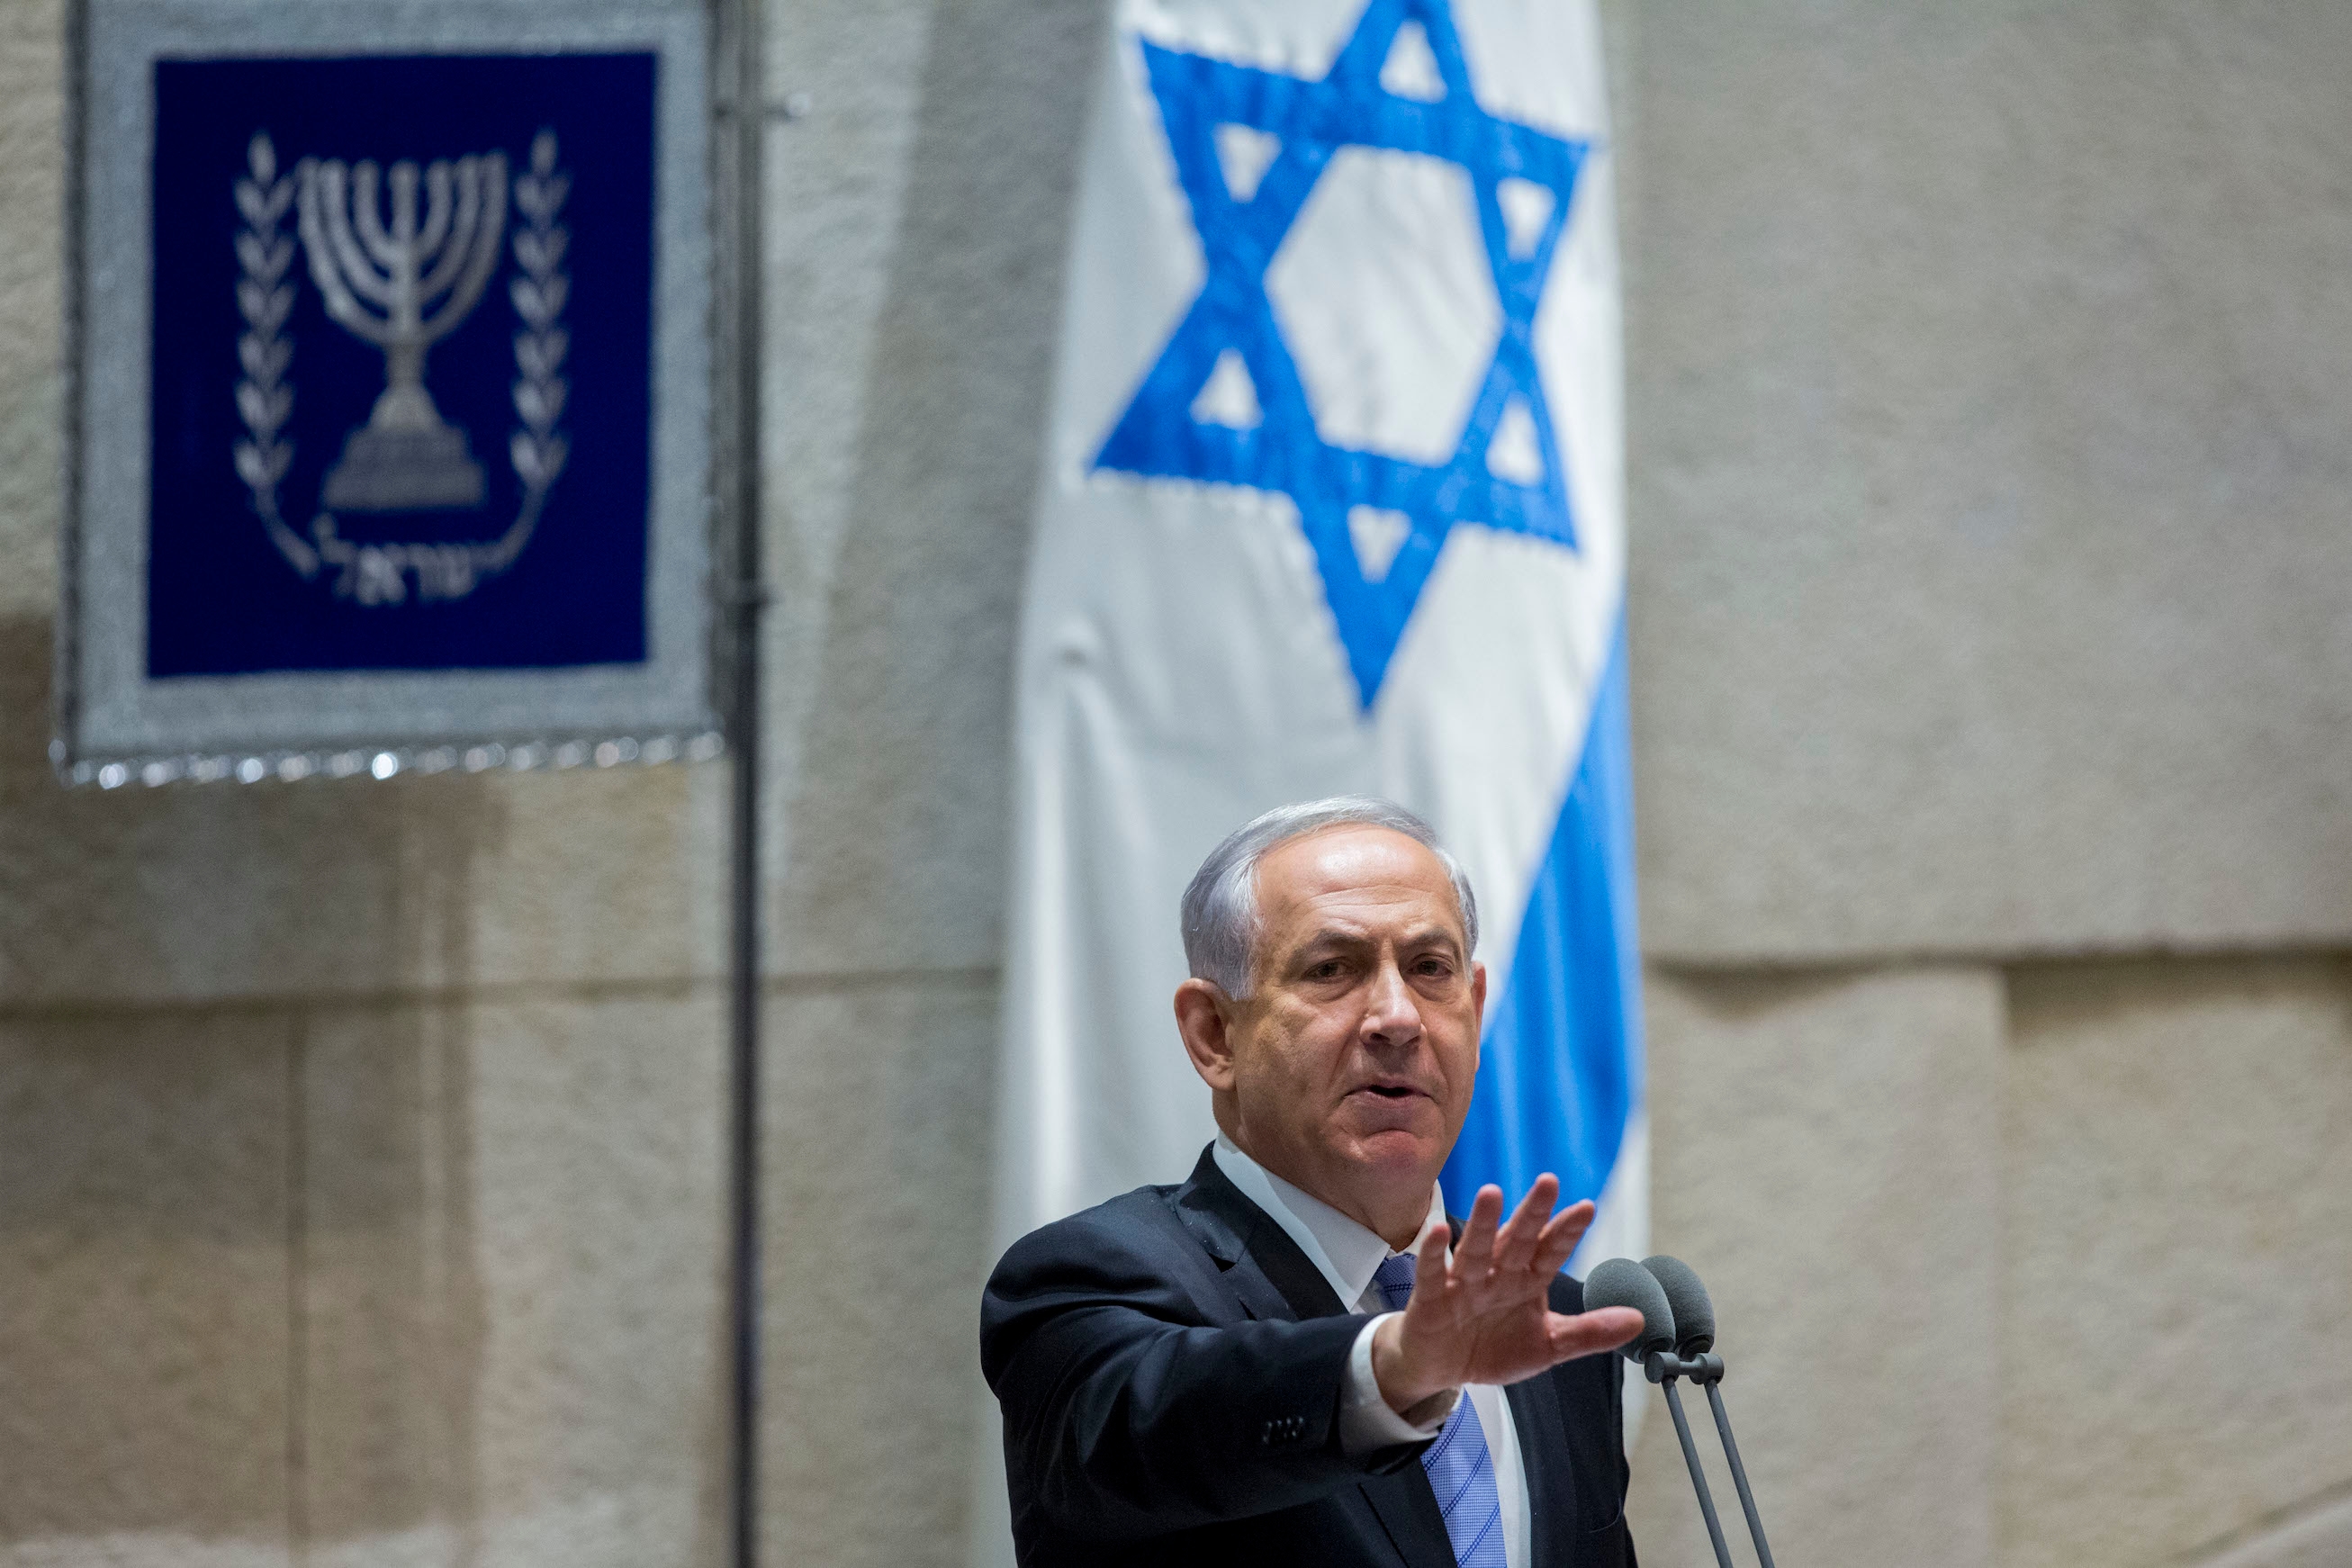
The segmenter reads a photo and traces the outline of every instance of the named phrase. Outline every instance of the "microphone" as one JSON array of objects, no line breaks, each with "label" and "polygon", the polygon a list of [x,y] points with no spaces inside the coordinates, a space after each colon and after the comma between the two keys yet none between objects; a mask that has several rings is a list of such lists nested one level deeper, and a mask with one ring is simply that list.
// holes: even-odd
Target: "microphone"
[{"label": "microphone", "polygon": [[1608,1307],[1629,1307],[1642,1313],[1644,1326],[1635,1339],[1620,1349],[1626,1359],[1641,1364],[1651,1353],[1672,1350],[1675,1342],[1676,1321],[1666,1292],[1653,1273],[1630,1258],[1618,1258],[1604,1260],[1594,1267],[1584,1282],[1584,1305],[1587,1310]]},{"label": "microphone", "polygon": [[[1645,1366],[1651,1381],[1662,1384],[1718,1566],[1733,1568],[1705,1475],[1674,1381],[1686,1367],[1675,1355],[1677,1318],[1665,1287],[1653,1271],[1630,1258],[1605,1259],[1591,1269],[1584,1283],[1584,1305],[1588,1310],[1602,1307],[1629,1307],[1642,1312],[1643,1331],[1621,1350],[1627,1359]],[[1706,1315],[1711,1342],[1712,1313]]]},{"label": "microphone", "polygon": [[[1692,1377],[1705,1387],[1761,1568],[1775,1568],[1719,1389],[1724,1368],[1721,1358],[1713,1356],[1716,1323],[1711,1300],[1695,1270],[1675,1258],[1658,1254],[1643,1260],[1642,1267],[1654,1279],[1670,1307],[1676,1330],[1675,1354],[1686,1363],[1702,1363]],[[1680,1418],[1670,1373],[1664,1384]]]},{"label": "microphone", "polygon": [[1693,1268],[1670,1256],[1659,1255],[1643,1259],[1641,1267],[1656,1280],[1670,1308],[1676,1332],[1675,1349],[1679,1356],[1691,1360],[1714,1349],[1716,1323],[1710,1298]]}]

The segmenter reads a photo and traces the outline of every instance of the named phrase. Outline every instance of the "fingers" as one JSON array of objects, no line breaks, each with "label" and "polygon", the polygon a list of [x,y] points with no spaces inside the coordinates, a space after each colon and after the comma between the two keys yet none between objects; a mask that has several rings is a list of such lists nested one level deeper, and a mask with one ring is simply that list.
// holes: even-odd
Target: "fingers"
[{"label": "fingers", "polygon": [[1447,1250],[1449,1235],[1447,1227],[1442,1223],[1432,1223],[1425,1226],[1414,1247],[1416,1261],[1414,1289],[1407,1307],[1432,1302],[1444,1292],[1448,1283]]},{"label": "fingers", "polygon": [[1499,1237],[1493,1267],[1510,1275],[1527,1271],[1535,1259],[1545,1224],[1559,1193],[1559,1182],[1550,1173],[1538,1175]]},{"label": "fingers", "polygon": [[1481,1187],[1475,1196],[1464,1234],[1454,1248],[1453,1268],[1456,1276],[1472,1281],[1482,1280],[1494,1264],[1493,1255],[1503,1203],[1501,1188],[1490,1184]]},{"label": "fingers", "polygon": [[1534,1267],[1547,1280],[1563,1267],[1588,1229],[1595,1214],[1595,1206],[1589,1199],[1579,1203],[1553,1216],[1541,1234]]},{"label": "fingers", "polygon": [[1643,1328],[1642,1313],[1629,1308],[1611,1307],[1576,1315],[1548,1314],[1547,1332],[1554,1363],[1615,1349],[1632,1341]]}]

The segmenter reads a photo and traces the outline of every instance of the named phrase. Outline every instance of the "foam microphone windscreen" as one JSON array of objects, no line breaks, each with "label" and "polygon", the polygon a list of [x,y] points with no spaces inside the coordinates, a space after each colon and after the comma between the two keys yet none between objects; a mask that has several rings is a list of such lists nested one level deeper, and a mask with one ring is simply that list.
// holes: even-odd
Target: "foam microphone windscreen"
[{"label": "foam microphone windscreen", "polygon": [[1642,1363],[1651,1352],[1673,1350],[1675,1339],[1675,1317],[1665,1293],[1656,1279],[1640,1264],[1629,1258],[1608,1258],[1594,1267],[1584,1282],[1583,1304],[1587,1311],[1605,1307],[1630,1307],[1642,1313],[1644,1327],[1633,1341],[1620,1348],[1628,1360]]},{"label": "foam microphone windscreen", "polygon": [[1677,1336],[1676,1353],[1689,1358],[1710,1351],[1715,1343],[1716,1321],[1709,1296],[1695,1271],[1675,1258],[1661,1255],[1645,1258],[1642,1265],[1661,1285],[1672,1312]]}]

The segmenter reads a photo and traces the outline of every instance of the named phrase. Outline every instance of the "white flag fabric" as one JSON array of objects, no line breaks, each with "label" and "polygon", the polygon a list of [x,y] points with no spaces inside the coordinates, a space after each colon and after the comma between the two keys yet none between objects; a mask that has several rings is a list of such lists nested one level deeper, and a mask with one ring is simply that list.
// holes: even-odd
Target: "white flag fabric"
[{"label": "white flag fabric", "polygon": [[1648,1228],[1622,631],[1624,567],[1619,296],[1603,63],[1591,0],[1118,0],[1083,156],[1055,387],[1017,669],[1015,810],[996,1210],[999,1242],[1139,1184],[1181,1181],[1213,1131],[1208,1099],[1175,1034],[1171,996],[1185,975],[1177,901],[1200,858],[1231,829],[1275,805],[1346,792],[1387,795],[1425,816],[1467,868],[1480,901],[1490,1003],[1471,1118],[1444,1182],[1457,1210],[1488,1180],[1516,1198],[1545,1169],[1603,1207],[1579,1260],[1641,1250]]}]

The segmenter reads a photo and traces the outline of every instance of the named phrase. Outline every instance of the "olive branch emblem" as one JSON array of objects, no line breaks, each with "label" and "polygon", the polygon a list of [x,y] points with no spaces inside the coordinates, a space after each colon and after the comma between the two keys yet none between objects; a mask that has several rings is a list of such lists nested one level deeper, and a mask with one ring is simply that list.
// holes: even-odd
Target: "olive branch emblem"
[{"label": "olive branch emblem", "polygon": [[[333,319],[387,353],[389,386],[368,429],[354,433],[343,468],[365,439],[412,468],[392,470],[391,489],[415,484],[417,442],[443,467],[423,482],[446,485],[449,442],[464,467],[462,435],[442,427],[422,383],[424,348],[471,309],[503,224],[504,155],[432,164],[395,163],[389,172],[394,220],[388,228],[379,209],[377,166],[307,159],[283,174],[266,131],[250,141],[247,171],[232,188],[245,226],[236,234],[240,369],[235,401],[247,435],[234,444],[234,466],[273,545],[306,582],[333,568],[333,594],[371,606],[459,599],[512,565],[530,540],[570,451],[560,424],[567,398],[567,230],[558,221],[572,187],[552,130],[534,138],[528,169],[514,178],[511,252],[517,270],[508,292],[518,320],[509,459],[523,493],[514,519],[495,539],[363,543],[342,537],[332,510],[320,509],[305,537],[284,520],[278,490],[291,465],[295,443],[283,433],[294,409],[290,317],[298,285],[289,276],[297,240],[278,228],[299,199],[303,244]],[[427,321],[421,308],[437,284],[451,295],[439,315]],[[376,470],[351,485],[359,493],[387,489],[379,455]],[[460,247],[426,271],[428,253],[454,242]],[[344,207],[348,173],[357,222]],[[429,200],[421,222],[416,208],[420,188]],[[379,498],[369,510],[399,510]]]},{"label": "olive branch emblem", "polygon": [[278,435],[292,411],[294,390],[284,379],[292,361],[293,342],[284,330],[295,300],[295,288],[285,279],[296,246],[277,229],[294,198],[296,180],[278,174],[274,149],[267,133],[259,133],[248,144],[249,174],[236,181],[233,195],[247,226],[235,236],[241,273],[236,295],[247,329],[236,343],[244,377],[236,385],[236,406],[249,437],[234,444],[234,461],[272,542],[306,580],[320,569],[317,552],[283,521],[276,492],[292,460],[294,445]]}]

